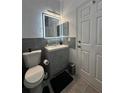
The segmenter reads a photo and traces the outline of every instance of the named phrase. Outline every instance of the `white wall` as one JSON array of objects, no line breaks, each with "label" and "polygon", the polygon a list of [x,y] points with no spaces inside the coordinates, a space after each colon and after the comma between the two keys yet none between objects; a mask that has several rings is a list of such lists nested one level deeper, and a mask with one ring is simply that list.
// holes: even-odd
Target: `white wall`
[{"label": "white wall", "polygon": [[41,29],[42,29],[41,26],[41,11],[43,10],[50,9],[54,11],[60,12],[60,1],[58,0],[22,0],[22,37],[25,38],[39,38],[43,36]]},{"label": "white wall", "polygon": [[[84,1],[87,1],[85,0],[60,0],[61,2],[60,6],[62,7],[60,7],[62,15],[69,21],[69,36],[72,37],[76,37],[76,8],[80,6]],[[77,53],[76,49],[70,49],[70,55],[69,59],[70,57],[70,62],[73,62],[77,64]]]}]

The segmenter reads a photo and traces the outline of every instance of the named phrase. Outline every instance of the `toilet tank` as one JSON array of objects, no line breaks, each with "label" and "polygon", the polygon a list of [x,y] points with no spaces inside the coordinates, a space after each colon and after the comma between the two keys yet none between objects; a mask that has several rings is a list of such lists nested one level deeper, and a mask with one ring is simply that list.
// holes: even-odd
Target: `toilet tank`
[{"label": "toilet tank", "polygon": [[28,52],[24,52],[23,54],[24,62],[27,68],[28,66],[29,68],[37,65],[41,62],[41,52],[43,51],[39,50],[35,50],[35,51]]}]

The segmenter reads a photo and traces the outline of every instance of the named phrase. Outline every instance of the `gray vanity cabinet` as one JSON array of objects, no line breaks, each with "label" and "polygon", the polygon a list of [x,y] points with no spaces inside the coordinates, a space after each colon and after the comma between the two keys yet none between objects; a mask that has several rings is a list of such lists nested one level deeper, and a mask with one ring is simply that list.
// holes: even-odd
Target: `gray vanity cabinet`
[{"label": "gray vanity cabinet", "polygon": [[49,74],[50,78],[54,77],[55,75],[62,71],[68,66],[69,60],[69,48],[62,48],[64,49],[60,49],[52,51],[47,51],[47,57],[50,63],[49,66]]}]

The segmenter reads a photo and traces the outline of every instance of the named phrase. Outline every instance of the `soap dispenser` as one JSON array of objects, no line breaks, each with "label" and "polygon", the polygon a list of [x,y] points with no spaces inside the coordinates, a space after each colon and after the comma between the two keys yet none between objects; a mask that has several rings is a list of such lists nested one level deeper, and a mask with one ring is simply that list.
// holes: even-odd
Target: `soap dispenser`
[{"label": "soap dispenser", "polygon": [[59,43],[60,43],[61,46],[63,43],[61,39]]}]

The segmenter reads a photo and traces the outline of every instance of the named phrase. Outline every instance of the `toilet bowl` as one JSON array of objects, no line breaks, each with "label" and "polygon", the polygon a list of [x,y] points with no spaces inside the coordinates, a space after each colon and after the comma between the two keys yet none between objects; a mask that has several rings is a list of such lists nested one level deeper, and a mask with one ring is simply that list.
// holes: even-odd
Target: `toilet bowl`
[{"label": "toilet bowl", "polygon": [[42,66],[38,65],[36,66],[35,66],[31,68],[28,69],[25,75],[24,84],[27,88],[33,88],[37,86],[43,81],[44,75],[44,70]]},{"label": "toilet bowl", "polygon": [[43,85],[42,83],[44,78],[44,69],[41,65],[37,65],[40,63],[41,55],[41,50],[36,50],[38,51],[27,52],[23,53],[23,55],[24,61],[27,67],[28,67],[30,68],[26,71],[24,79],[24,86],[30,90],[30,93],[42,93]]}]

